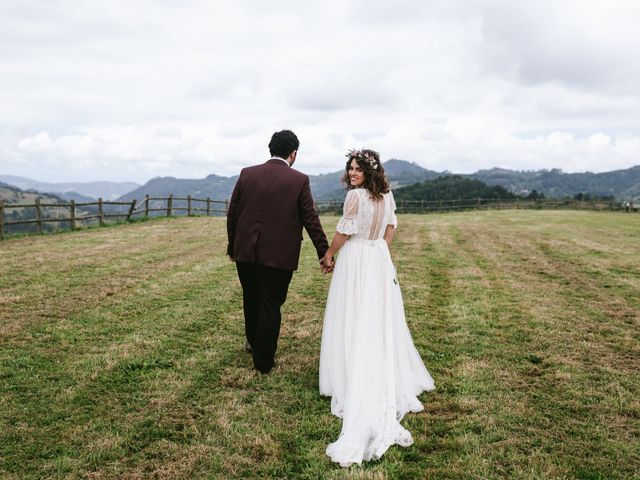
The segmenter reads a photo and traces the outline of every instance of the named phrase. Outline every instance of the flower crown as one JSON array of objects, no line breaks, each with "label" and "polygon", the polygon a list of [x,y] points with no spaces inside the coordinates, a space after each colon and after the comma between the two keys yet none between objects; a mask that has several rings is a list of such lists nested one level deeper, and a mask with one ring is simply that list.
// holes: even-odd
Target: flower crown
[{"label": "flower crown", "polygon": [[367,152],[363,152],[362,150],[351,149],[346,155],[347,158],[366,162],[372,169],[377,170],[379,165],[378,160],[371,154]]}]

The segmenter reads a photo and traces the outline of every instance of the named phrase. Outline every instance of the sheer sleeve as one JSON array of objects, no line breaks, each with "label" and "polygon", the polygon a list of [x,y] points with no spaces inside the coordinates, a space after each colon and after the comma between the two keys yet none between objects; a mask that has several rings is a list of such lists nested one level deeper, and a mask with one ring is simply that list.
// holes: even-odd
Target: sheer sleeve
[{"label": "sheer sleeve", "polygon": [[391,225],[395,228],[397,228],[397,218],[395,214],[396,206],[396,205],[393,194],[390,190],[389,195],[389,202],[390,206],[389,211],[387,217],[387,225]]},{"label": "sheer sleeve", "polygon": [[350,190],[346,196],[343,208],[343,215],[336,226],[337,232],[347,235],[352,235],[358,233],[358,224],[357,217],[359,205],[359,198],[357,190]]}]

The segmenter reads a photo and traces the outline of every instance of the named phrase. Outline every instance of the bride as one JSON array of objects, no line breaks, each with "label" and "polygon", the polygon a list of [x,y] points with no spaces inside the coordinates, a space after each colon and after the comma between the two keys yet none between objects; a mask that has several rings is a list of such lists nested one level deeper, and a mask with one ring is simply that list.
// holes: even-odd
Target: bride
[{"label": "bride", "polygon": [[[406,413],[422,411],[423,407],[417,397],[422,391],[434,390],[434,382],[416,350],[406,323],[402,298],[389,250],[397,223],[394,199],[377,152],[364,149],[349,151],[344,180],[348,189],[342,217],[338,223],[336,234],[322,262],[326,271],[334,268],[326,305],[320,355],[320,394],[331,397],[331,412],[343,421],[340,437],[326,448],[326,454],[343,467],[380,458],[391,445],[410,446],[413,442],[412,435],[399,423]],[[334,265],[333,256],[339,250],[340,254]]]}]

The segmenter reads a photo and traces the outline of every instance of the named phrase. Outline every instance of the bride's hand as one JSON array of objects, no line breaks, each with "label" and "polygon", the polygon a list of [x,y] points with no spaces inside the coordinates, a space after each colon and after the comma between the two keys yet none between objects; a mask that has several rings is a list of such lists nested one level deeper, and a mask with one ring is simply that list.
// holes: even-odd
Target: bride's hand
[{"label": "bride's hand", "polygon": [[334,260],[332,255],[326,254],[322,259],[320,262],[322,267],[322,272],[325,273],[329,273],[333,271],[334,265]]}]

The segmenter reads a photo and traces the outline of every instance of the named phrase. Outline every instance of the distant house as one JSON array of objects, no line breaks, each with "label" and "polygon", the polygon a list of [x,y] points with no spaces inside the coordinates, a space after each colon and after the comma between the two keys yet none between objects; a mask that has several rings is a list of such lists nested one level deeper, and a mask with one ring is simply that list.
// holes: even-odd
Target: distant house
[{"label": "distant house", "polygon": [[640,201],[636,200],[632,201],[624,201],[622,204],[625,209],[626,213],[632,211],[637,212],[640,208]]}]

